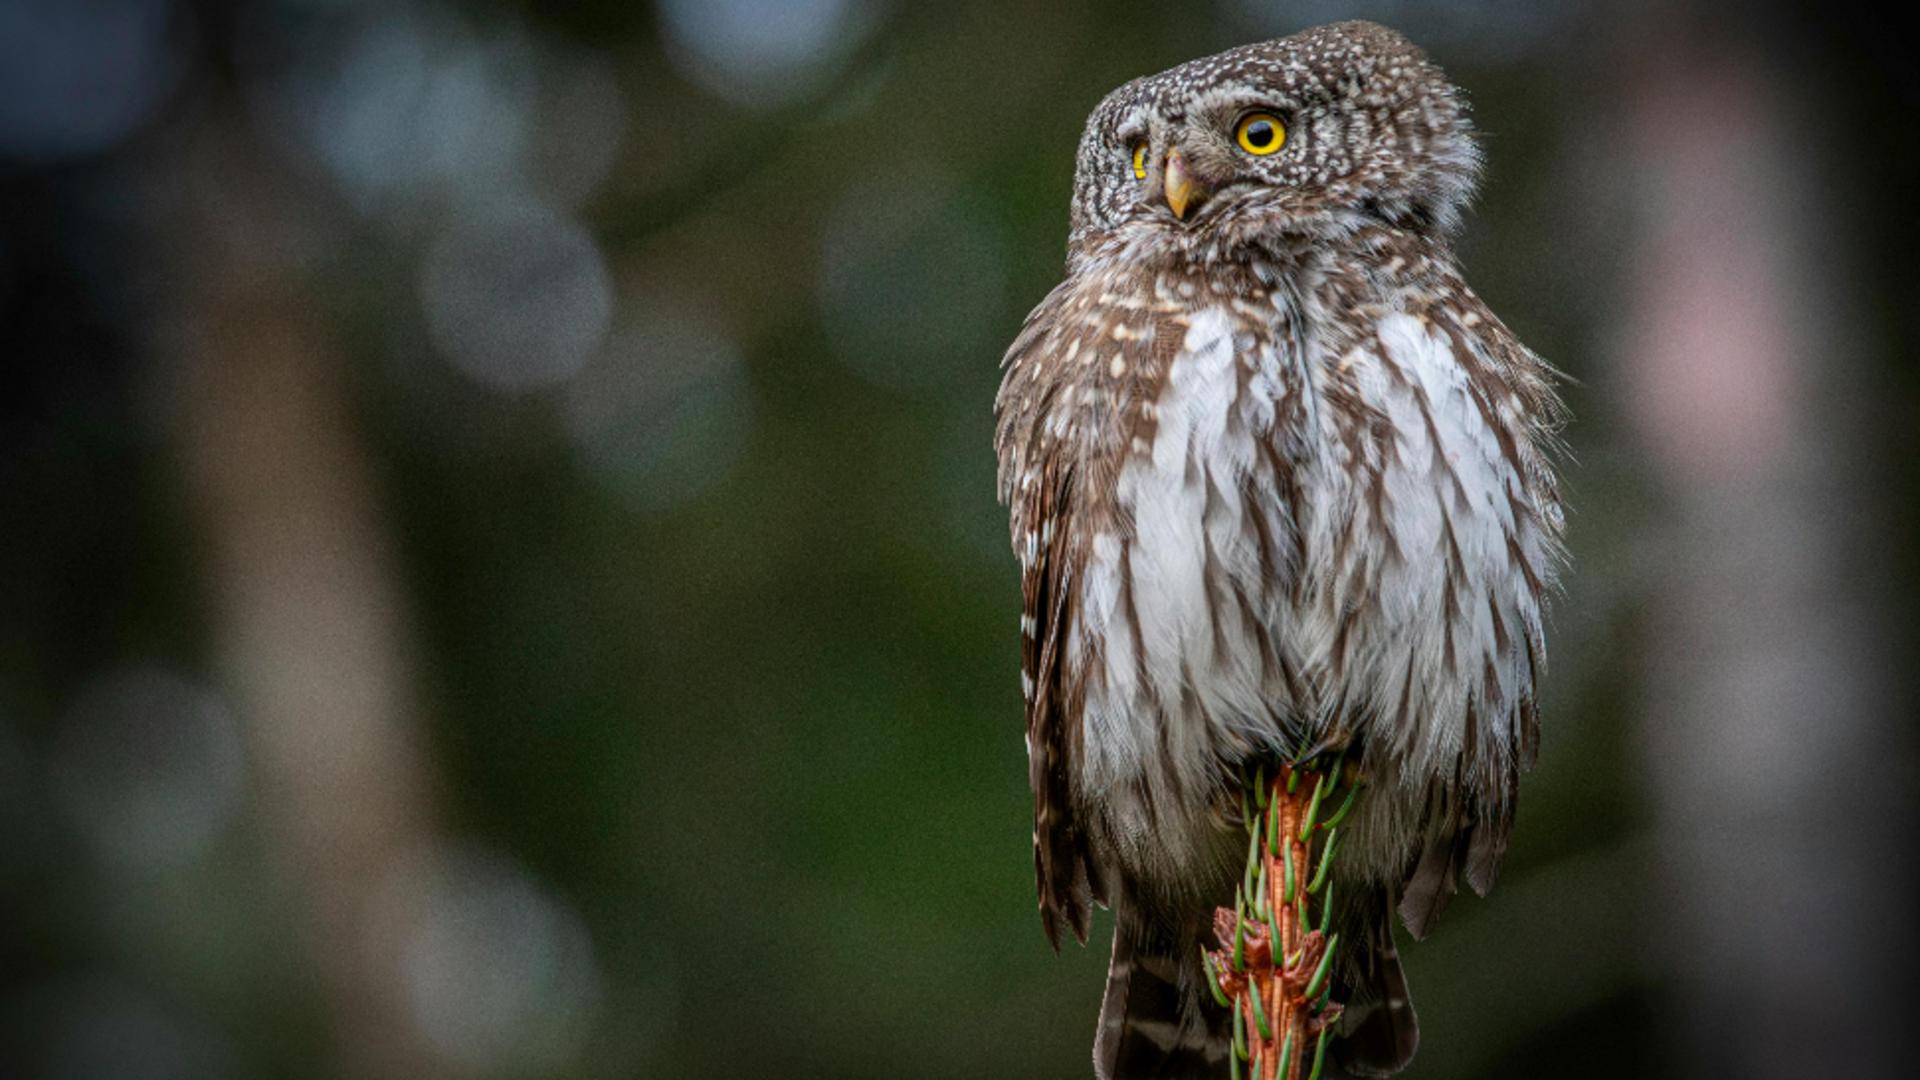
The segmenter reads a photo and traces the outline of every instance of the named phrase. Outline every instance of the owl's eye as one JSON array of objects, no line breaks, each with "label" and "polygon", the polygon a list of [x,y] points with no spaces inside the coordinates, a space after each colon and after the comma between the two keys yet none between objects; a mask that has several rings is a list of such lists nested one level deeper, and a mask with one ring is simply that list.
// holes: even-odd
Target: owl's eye
[{"label": "owl's eye", "polygon": [[1143,142],[1135,145],[1132,152],[1132,171],[1136,179],[1144,179],[1147,175],[1146,160],[1147,144]]},{"label": "owl's eye", "polygon": [[1275,115],[1265,112],[1252,112],[1241,118],[1236,127],[1236,139],[1242,149],[1255,156],[1266,156],[1278,151],[1284,144],[1286,136],[1284,125]]}]

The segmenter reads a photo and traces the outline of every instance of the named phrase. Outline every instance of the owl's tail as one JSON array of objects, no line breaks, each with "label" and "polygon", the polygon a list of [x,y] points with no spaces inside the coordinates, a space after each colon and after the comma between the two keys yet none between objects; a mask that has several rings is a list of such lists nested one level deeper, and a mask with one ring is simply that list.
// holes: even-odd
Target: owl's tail
[{"label": "owl's tail", "polygon": [[1115,902],[1116,923],[1110,967],[1094,1050],[1095,1073],[1102,1080],[1216,1080],[1227,1075],[1231,1041],[1230,1014],[1214,1006],[1202,982],[1198,927],[1193,933],[1168,935],[1151,931],[1121,902]]},{"label": "owl's tail", "polygon": [[[1094,1051],[1095,1073],[1102,1080],[1216,1080],[1227,1075],[1227,1057],[1231,1052],[1231,1014],[1215,1005],[1202,980],[1200,931],[1169,936],[1150,930],[1118,903],[1112,956]],[[1335,995],[1348,1005],[1322,1075],[1324,1079],[1389,1077],[1407,1066],[1419,1044],[1418,1026],[1392,932],[1389,902],[1380,897],[1356,914],[1366,929],[1356,937],[1357,948],[1342,950],[1349,958]]]},{"label": "owl's tail", "polygon": [[1353,950],[1334,993],[1346,1006],[1336,1039],[1330,1046],[1328,1073],[1335,1076],[1388,1077],[1408,1066],[1419,1044],[1419,1028],[1393,935],[1392,905],[1385,896],[1376,895],[1355,915],[1361,931],[1354,939],[1364,946]]}]

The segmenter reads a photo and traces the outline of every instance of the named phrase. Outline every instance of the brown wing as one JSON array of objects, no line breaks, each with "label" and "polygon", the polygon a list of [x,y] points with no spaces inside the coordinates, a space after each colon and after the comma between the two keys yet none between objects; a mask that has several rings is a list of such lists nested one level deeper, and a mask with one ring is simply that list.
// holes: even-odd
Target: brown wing
[{"label": "brown wing", "polygon": [[[1138,403],[1152,401],[1186,328],[1170,307],[1137,298],[1144,281],[1122,265],[1101,273],[1071,276],[1034,310],[1006,356],[1006,374],[996,401],[1000,496],[1011,508],[1013,543],[1022,563],[1023,665],[1031,780],[1035,803],[1035,861],[1043,923],[1056,947],[1062,923],[1084,942],[1094,899],[1106,902],[1098,864],[1089,849],[1085,824],[1074,819],[1072,772],[1079,759],[1085,683],[1080,672],[1067,672],[1067,644],[1079,598],[1074,595],[1089,537],[1103,530],[1125,531],[1112,502],[1116,473],[1131,447],[1153,443],[1153,413]],[[1087,652],[1097,654],[1100,642],[1087,641]]]},{"label": "brown wing", "polygon": [[1092,893],[1085,837],[1073,811],[1070,768],[1077,755],[1080,721],[1064,666],[1074,561],[1066,543],[1065,512],[1072,502],[1073,472],[1050,461],[1039,466],[1029,491],[1019,493],[1027,512],[1015,515],[1027,525],[1021,544],[1023,610],[1022,625],[1022,686],[1026,701],[1030,783],[1034,800],[1034,853],[1037,889],[1044,930],[1057,949],[1063,922],[1083,944],[1088,934]]},{"label": "brown wing", "polygon": [[1072,455],[1065,455],[1043,421],[1062,386],[1058,349],[1061,305],[1072,292],[1065,282],[1034,310],[1005,358],[1006,374],[996,402],[1000,495],[1010,509],[1013,544],[1022,569],[1022,688],[1025,701],[1030,778],[1034,802],[1033,844],[1038,897],[1044,930],[1057,949],[1063,924],[1084,944],[1090,921],[1094,879],[1084,829],[1074,814],[1071,771],[1079,750],[1080,718],[1065,658],[1077,562],[1070,538],[1076,481]]}]

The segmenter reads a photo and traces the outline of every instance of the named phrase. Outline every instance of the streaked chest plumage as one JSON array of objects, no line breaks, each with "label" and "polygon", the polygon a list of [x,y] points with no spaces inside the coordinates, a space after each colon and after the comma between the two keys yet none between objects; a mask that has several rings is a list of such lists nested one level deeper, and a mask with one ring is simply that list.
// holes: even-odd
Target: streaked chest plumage
[{"label": "streaked chest plumage", "polygon": [[[1209,881],[1208,862],[1238,862],[1217,838],[1219,804],[1240,759],[1357,734],[1403,797],[1382,799],[1374,833],[1418,839],[1412,818],[1432,784],[1501,791],[1526,753],[1541,635],[1540,594],[1550,573],[1559,511],[1527,411],[1536,393],[1492,329],[1492,319],[1451,268],[1382,229],[1353,243],[1365,257],[1343,265],[1310,256],[1200,269],[1176,263],[1147,271],[1117,259],[1111,271],[1078,275],[1029,349],[1015,348],[1001,407],[1015,426],[1014,525],[1028,573],[1044,561],[1061,576],[1057,665],[1048,677],[1029,663],[1027,692],[1058,695],[1068,730],[1068,788],[1092,847],[1137,883]],[[1377,844],[1377,877],[1403,872],[1407,851]],[[1022,627],[1030,635],[1048,613],[1029,610]],[[1053,488],[1051,500],[1018,498],[1037,486]]]}]

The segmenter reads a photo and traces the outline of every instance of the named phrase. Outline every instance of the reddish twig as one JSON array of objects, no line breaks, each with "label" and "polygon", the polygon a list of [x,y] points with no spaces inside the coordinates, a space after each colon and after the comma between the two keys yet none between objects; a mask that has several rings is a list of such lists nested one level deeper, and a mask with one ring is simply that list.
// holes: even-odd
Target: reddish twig
[{"label": "reddish twig", "polygon": [[1215,932],[1221,946],[1205,955],[1219,1003],[1233,1010],[1234,1049],[1231,1059],[1236,1080],[1247,1062],[1253,1080],[1318,1080],[1329,1031],[1337,1023],[1343,1006],[1330,1000],[1338,935],[1327,936],[1332,893],[1330,868],[1339,846],[1339,825],[1352,805],[1359,777],[1342,772],[1343,760],[1315,761],[1281,766],[1269,782],[1263,769],[1250,777],[1243,791],[1243,816],[1250,836],[1246,874],[1232,908],[1216,909]]}]

